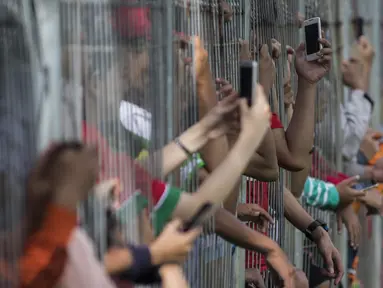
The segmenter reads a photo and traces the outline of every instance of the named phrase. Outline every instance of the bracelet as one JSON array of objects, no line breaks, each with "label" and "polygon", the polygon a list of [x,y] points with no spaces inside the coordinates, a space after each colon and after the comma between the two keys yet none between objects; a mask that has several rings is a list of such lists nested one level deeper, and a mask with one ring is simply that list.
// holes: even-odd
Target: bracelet
[{"label": "bracelet", "polygon": [[182,150],[183,150],[185,154],[186,154],[190,157],[194,154],[190,152],[184,145],[180,140],[178,137],[174,139],[174,143]]}]

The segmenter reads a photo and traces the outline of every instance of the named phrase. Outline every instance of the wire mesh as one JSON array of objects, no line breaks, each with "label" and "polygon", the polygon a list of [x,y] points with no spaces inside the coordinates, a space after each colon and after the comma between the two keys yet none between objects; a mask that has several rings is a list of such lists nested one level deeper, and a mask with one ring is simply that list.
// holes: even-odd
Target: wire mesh
[{"label": "wire mesh", "polygon": [[[272,109],[287,127],[288,121],[285,109],[284,86],[287,59],[286,46],[297,47],[301,39],[297,24],[297,13],[304,3],[305,11],[301,11],[306,18],[321,16],[323,30],[327,38],[336,40],[336,11],[329,6],[331,1],[300,0],[175,0],[171,1],[149,0],[59,0],[62,82],[60,103],[64,111],[60,120],[62,139],[80,139],[98,146],[101,171],[99,181],[113,180],[120,186],[117,204],[112,201],[109,189],[90,198],[80,209],[81,223],[95,243],[100,259],[112,243],[149,243],[153,238],[148,219],[153,206],[149,188],[145,193],[137,191],[137,170],[132,159],[150,158],[150,165],[146,167],[152,177],[161,178],[161,157],[150,157],[157,150],[199,120],[199,105],[194,72],[183,60],[188,57],[194,59],[192,43],[185,48],[179,40],[185,36],[200,35],[209,56],[209,61],[214,77],[226,79],[238,90],[240,39],[249,40],[254,60],[259,61],[259,46],[268,43],[270,54],[279,41],[282,53],[275,63],[277,72],[275,85],[269,96]],[[25,179],[27,172],[36,156],[39,144],[38,113],[42,98],[34,95],[32,67],[31,52],[32,48],[26,39],[33,39],[25,30],[25,20],[20,15],[24,8],[20,1],[2,1],[0,3],[0,90],[0,128],[1,156],[0,260],[16,271],[23,244],[22,219],[24,215]],[[215,218],[206,223],[203,235],[196,241],[194,249],[185,265],[185,272],[191,287],[244,287],[244,270],[254,268],[260,271],[269,287],[275,287],[264,257],[252,251],[246,251],[246,257],[241,256],[243,250],[225,241],[215,234]],[[246,203],[257,203],[271,214],[275,223],[269,227],[267,235],[279,244],[295,264],[309,275],[311,265],[323,266],[323,261],[315,247],[284,220],[283,188],[290,185],[289,173],[280,168],[279,181],[267,183],[244,176],[239,200]],[[338,172],[339,163],[336,127],[339,123],[337,91],[340,85],[338,63],[334,60],[332,72],[317,86],[315,148],[311,175],[324,180]],[[196,154],[166,180],[186,191],[197,191],[199,184],[199,155]],[[333,224],[335,215],[305,206],[313,218]],[[0,270],[0,287],[15,287],[13,283]],[[297,92],[297,76],[292,72],[292,90]],[[109,211],[114,210],[117,224],[111,225]],[[119,237],[109,237],[111,226],[118,231]],[[338,51],[343,47],[339,40],[333,50]],[[253,229],[258,229],[254,223],[247,223]],[[150,176],[145,176],[148,183]]]}]

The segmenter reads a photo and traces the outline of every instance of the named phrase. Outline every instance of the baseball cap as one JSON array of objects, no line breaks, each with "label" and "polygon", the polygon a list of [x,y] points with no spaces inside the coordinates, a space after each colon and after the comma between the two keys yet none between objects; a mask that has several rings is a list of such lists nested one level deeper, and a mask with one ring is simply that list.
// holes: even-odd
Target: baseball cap
[{"label": "baseball cap", "polygon": [[[149,8],[145,7],[130,7],[125,4],[125,5],[117,8],[114,13],[112,17],[112,25],[114,29],[121,37],[131,39],[145,37],[143,38],[147,38],[150,36],[151,24],[149,17]],[[130,0],[125,2],[131,2]]]}]

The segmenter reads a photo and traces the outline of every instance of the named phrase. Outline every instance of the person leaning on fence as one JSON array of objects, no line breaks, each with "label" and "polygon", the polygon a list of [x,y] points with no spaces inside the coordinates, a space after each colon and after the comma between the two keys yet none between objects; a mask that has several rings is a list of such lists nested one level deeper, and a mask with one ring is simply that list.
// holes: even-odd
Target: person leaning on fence
[{"label": "person leaning on fence", "polygon": [[[264,70],[266,71],[262,71],[262,67],[269,67],[269,69],[275,69],[275,67],[273,64],[270,56],[268,56],[270,60],[268,62],[263,59],[267,58],[266,59],[268,58],[264,56],[267,54],[268,55],[267,46],[265,50],[264,47],[265,49],[265,46],[261,48],[260,53],[260,62],[259,60],[260,66],[260,71],[261,75],[272,75],[276,73],[271,71]],[[337,282],[339,281],[343,274],[342,270],[343,272],[342,266],[338,260],[341,258],[337,257],[339,254],[333,246],[330,239],[330,241],[325,241],[331,244],[329,245],[331,246],[326,246],[327,244],[323,246],[325,249],[321,249],[321,250],[324,254],[323,255],[327,257],[326,255],[329,254],[326,252],[333,250],[335,254],[333,256],[335,257],[336,263],[336,267],[335,268],[339,269],[337,276]],[[280,50],[278,43],[275,39],[273,42],[273,50]],[[306,229],[307,227],[303,227],[300,223],[294,222],[297,224],[298,228],[302,230],[302,231]],[[306,213],[305,213],[309,221],[311,220],[313,221],[309,222],[307,222],[307,226],[311,223],[314,222],[312,218]],[[288,52],[290,55],[290,60],[291,62],[292,49],[290,48]],[[272,55],[278,55],[277,51],[273,51]],[[325,259],[327,260],[326,262],[332,263],[332,259]],[[327,55],[331,54],[331,50],[327,51],[327,50],[325,51],[329,53],[325,55]],[[244,55],[249,55],[249,53],[243,52],[241,53]],[[273,84],[273,80],[271,79],[269,87]],[[263,195],[263,200],[267,203],[268,201],[264,199],[265,197],[265,195]],[[277,128],[282,128],[284,127],[280,124],[281,125]],[[263,188],[266,192],[267,190],[264,186]],[[329,247],[333,247],[333,249],[328,249]],[[278,118],[275,119],[280,123]],[[334,267],[333,263],[330,267]],[[331,61],[331,55],[329,60],[328,58],[329,61]],[[264,65],[267,63],[269,63],[269,65]],[[291,203],[291,201],[289,202],[287,202],[287,204]],[[311,146],[309,147],[312,147],[312,144],[310,144]],[[331,257],[332,257],[330,253],[329,255]],[[278,150],[278,145],[276,145],[277,147]],[[293,198],[295,197],[291,197],[289,198]],[[267,208],[266,206],[266,208],[264,207],[266,210]],[[306,212],[303,210],[302,208],[303,212]],[[334,273],[333,271],[330,273]],[[314,94],[312,95],[315,95],[315,91]],[[297,204],[299,205],[298,201]],[[309,155],[309,153],[306,154]],[[301,214],[300,214],[301,216],[303,215]],[[295,219],[297,219],[296,216]],[[328,239],[330,238],[328,237],[327,237]],[[288,65],[290,64],[289,62]],[[285,91],[288,92],[290,91]]]}]

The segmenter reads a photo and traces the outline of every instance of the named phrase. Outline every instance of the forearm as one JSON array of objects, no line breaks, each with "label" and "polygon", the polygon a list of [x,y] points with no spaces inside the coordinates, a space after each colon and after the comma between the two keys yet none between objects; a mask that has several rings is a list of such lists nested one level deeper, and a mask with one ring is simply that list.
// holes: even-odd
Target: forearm
[{"label": "forearm", "polygon": [[271,129],[269,129],[264,138],[260,146],[257,150],[252,156],[249,165],[247,166],[244,175],[254,178],[260,181],[270,182],[278,180],[279,170],[277,160],[275,143],[273,135]]},{"label": "forearm", "polygon": [[257,148],[262,140],[260,136],[254,137],[252,140],[246,138],[250,136],[240,136],[238,140],[222,163],[218,166],[202,184],[198,190],[195,196],[206,201],[213,201],[213,204],[219,204],[225,201],[233,189],[243,173],[249,161],[251,156]]},{"label": "forearm", "polygon": [[204,217],[207,218],[215,212],[226,200],[231,194],[239,180],[248,162],[251,155],[254,151],[261,140],[260,139],[252,139],[253,141],[240,137],[235,145],[224,160],[210,175],[201,185],[199,189],[194,193],[183,193],[181,194],[175,209],[171,217],[178,217],[184,220],[189,219],[195,214],[202,205],[208,202],[212,204],[213,206],[209,213]]},{"label": "forearm", "polygon": [[286,140],[289,151],[297,163],[301,163],[304,167],[304,159],[309,153],[313,145],[313,141],[314,129],[315,120],[314,118],[316,89],[316,85],[310,84],[303,80],[298,78],[298,89],[294,111],[294,112],[289,125],[285,133]]},{"label": "forearm", "polygon": [[291,191],[296,198],[297,198],[301,197],[304,187],[304,185],[310,172],[312,164],[312,155],[308,154],[306,157],[305,166],[303,170],[296,172],[292,172],[291,175]]},{"label": "forearm", "polygon": [[221,237],[227,241],[233,244],[242,248],[258,252],[263,254],[267,254],[272,252],[279,248],[277,244],[272,240],[258,231],[253,230],[240,221],[235,216],[228,212],[224,209],[219,209],[215,215],[215,232]]},{"label": "forearm", "polygon": [[[157,151],[145,158],[139,161],[141,166],[145,168],[149,167],[150,163],[156,163],[156,161],[162,163],[161,176],[165,177],[184,163],[190,156],[183,150],[174,142],[172,141],[159,151]],[[200,123],[196,123],[179,136],[180,142],[188,149],[190,153],[196,152],[207,143],[207,138],[205,133]]]},{"label": "forearm", "polygon": [[[210,172],[214,170],[222,161],[226,156],[229,150],[227,138],[223,136],[216,139],[209,141],[200,151],[203,160],[204,160],[206,169]],[[199,118],[202,119],[218,102],[215,89],[213,78],[209,69],[209,73],[207,73],[197,85],[200,102],[199,100]]]},{"label": "forearm", "polygon": [[289,222],[295,227],[300,230],[303,231],[314,221],[313,219],[301,205],[294,196],[291,192],[291,191],[284,187],[284,215]]},{"label": "forearm", "polygon": [[189,286],[184,276],[182,268],[178,265],[174,264],[166,264],[168,265],[163,265],[159,270],[162,281],[162,287],[165,288],[185,288],[189,287]]},{"label": "forearm", "polygon": [[[260,181],[270,182],[278,180],[279,169],[277,161],[276,151],[274,138],[271,129],[269,129],[256,152],[252,155],[249,163],[244,173],[246,176],[254,178]],[[237,132],[228,135],[230,145],[228,146],[232,147],[236,140],[238,139],[239,131],[235,131]]]}]

